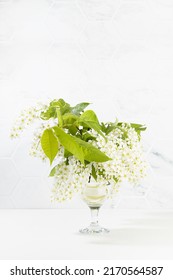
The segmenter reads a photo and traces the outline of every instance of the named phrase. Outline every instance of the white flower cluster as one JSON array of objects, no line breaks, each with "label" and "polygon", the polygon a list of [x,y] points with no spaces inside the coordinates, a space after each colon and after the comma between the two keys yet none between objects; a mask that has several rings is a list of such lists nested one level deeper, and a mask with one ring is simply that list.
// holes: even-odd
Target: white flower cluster
[{"label": "white flower cluster", "polygon": [[15,138],[19,137],[19,136],[23,130],[24,130],[31,124],[40,117],[40,112],[46,108],[47,106],[48,105],[43,105],[39,103],[34,107],[31,107],[22,111],[18,118],[16,119],[14,124],[11,130],[10,136],[11,138]]},{"label": "white flower cluster", "polygon": [[[89,178],[92,172],[92,165],[94,166],[97,178],[97,182],[102,185],[107,186],[108,196],[117,191],[118,191],[122,181],[125,179],[133,184],[137,184],[141,178],[145,177],[146,174],[147,164],[144,157],[142,146],[137,133],[134,128],[133,128],[128,125],[123,125],[121,129],[117,128],[111,132],[107,135],[107,142],[104,138],[93,131],[93,135],[97,138],[97,142],[92,140],[90,143],[98,148],[112,159],[106,162],[100,163],[91,163],[85,166],[82,164],[72,156],[69,159],[68,166],[64,161],[57,166],[55,178],[55,182],[53,190],[53,199],[59,202],[67,200],[72,198],[75,193],[81,193],[84,185],[89,181]],[[126,135],[124,138],[124,134]]]},{"label": "white flower cluster", "polygon": [[59,202],[62,202],[68,199],[70,199],[77,193],[81,193],[84,185],[84,182],[88,182],[91,171],[91,164],[88,164],[86,167],[78,160],[73,156],[69,157],[69,161],[67,165],[64,159],[58,166],[57,165],[54,183],[54,186],[52,190],[52,200],[55,200]]},{"label": "white flower cluster", "polygon": [[[73,156],[68,157],[68,159],[64,157],[64,148],[60,145],[59,151],[54,162],[59,162],[56,166],[56,171],[54,176],[55,180],[54,186],[52,190],[52,199],[61,202],[72,198],[77,193],[81,193],[86,182],[90,180],[92,173],[97,178],[97,182],[101,185],[107,186],[109,193],[117,191],[121,183],[125,179],[134,184],[138,183],[140,179],[146,175],[147,164],[143,152],[142,145],[137,132],[129,124],[121,124],[121,125],[112,130],[106,137],[106,139],[94,131],[92,131],[92,135],[97,139],[88,141],[94,146],[98,148],[109,157],[112,159],[108,161],[96,163],[96,162],[89,163],[85,166]],[[40,113],[48,107],[42,105],[41,106],[37,106],[24,111],[17,120],[12,130],[11,135],[12,139],[18,137],[21,132],[36,119],[40,119]],[[44,161],[46,157],[42,149],[40,141],[42,133],[46,129],[56,125],[57,120],[51,119],[45,122],[43,121],[40,127],[36,130],[31,147],[30,155],[40,158]]]},{"label": "white flower cluster", "polygon": [[121,128],[117,128],[111,132],[107,136],[107,141],[99,135],[97,137],[97,142],[95,142],[102,152],[106,153],[112,160],[102,163],[98,163],[98,169],[103,170],[104,177],[108,181],[116,188],[116,183],[120,183],[125,179],[134,184],[137,184],[141,178],[145,177],[146,175],[147,164],[144,155],[141,142],[139,141],[139,137],[137,133],[134,128],[133,128],[128,125],[125,125]]}]

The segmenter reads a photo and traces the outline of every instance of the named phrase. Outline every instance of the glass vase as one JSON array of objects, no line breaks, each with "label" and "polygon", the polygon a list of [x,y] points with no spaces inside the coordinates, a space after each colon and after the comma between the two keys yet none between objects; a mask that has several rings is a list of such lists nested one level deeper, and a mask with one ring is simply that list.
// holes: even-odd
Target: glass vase
[{"label": "glass vase", "polygon": [[109,230],[105,228],[100,226],[98,220],[99,212],[100,208],[103,204],[107,197],[107,188],[103,186],[99,186],[99,184],[93,183],[88,183],[85,187],[83,191],[82,196],[83,201],[87,204],[90,209],[91,215],[91,221],[89,226],[80,230],[80,233],[85,234],[94,234],[107,233],[110,231]]}]

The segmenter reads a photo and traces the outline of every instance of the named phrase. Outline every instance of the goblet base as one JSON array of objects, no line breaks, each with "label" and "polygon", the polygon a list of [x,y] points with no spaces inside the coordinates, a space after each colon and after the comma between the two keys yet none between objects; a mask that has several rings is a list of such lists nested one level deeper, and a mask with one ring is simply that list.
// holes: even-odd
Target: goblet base
[{"label": "goblet base", "polygon": [[111,230],[102,227],[98,225],[92,225],[91,223],[91,225],[83,229],[79,230],[80,233],[85,234],[103,234],[111,232],[109,231]]}]

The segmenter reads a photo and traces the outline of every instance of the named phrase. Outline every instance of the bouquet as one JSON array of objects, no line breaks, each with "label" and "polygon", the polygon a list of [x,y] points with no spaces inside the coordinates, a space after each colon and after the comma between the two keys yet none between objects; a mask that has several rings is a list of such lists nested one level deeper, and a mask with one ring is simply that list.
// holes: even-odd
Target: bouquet
[{"label": "bouquet", "polygon": [[47,104],[39,104],[22,112],[15,122],[11,132],[11,138],[17,138],[24,129],[35,121],[38,121],[38,126],[34,132],[30,151],[30,155],[50,162],[51,168],[49,176],[54,177],[54,185],[52,189],[52,200],[62,202],[73,197],[76,193],[82,193],[84,187],[87,182],[95,181],[101,186],[107,186],[109,196],[112,192],[116,192],[121,185],[122,180],[126,180],[133,184],[138,184],[141,179],[146,175],[146,163],[141,140],[141,132],[147,128],[143,125],[134,123],[119,122],[116,118],[115,122],[100,123],[96,114],[93,110],[86,110],[90,103],[85,102],[72,106],[62,99],[52,101]]}]

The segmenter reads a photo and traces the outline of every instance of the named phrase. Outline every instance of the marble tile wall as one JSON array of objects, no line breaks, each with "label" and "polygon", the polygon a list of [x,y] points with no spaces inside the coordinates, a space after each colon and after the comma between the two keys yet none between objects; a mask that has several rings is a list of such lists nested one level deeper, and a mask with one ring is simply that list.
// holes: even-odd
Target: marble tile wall
[{"label": "marble tile wall", "polygon": [[50,190],[52,182],[47,178],[48,172],[48,167],[38,160],[29,157],[28,151],[32,136],[30,131],[26,132],[21,139],[12,142],[9,136],[9,132],[14,119],[22,109],[34,104],[38,101],[44,101],[50,98],[57,98],[61,97],[73,104],[86,100],[92,103],[92,108],[97,112],[100,119],[105,120],[112,120],[117,117],[122,120],[146,123],[148,129],[144,135],[144,146],[150,165],[147,178],[137,188],[124,184],[119,194],[111,203],[114,207],[122,208],[151,209],[164,209],[173,208],[173,109],[173,0],[0,0],[0,144],[0,208],[59,208],[84,207],[78,199],[62,205],[50,204]]}]

